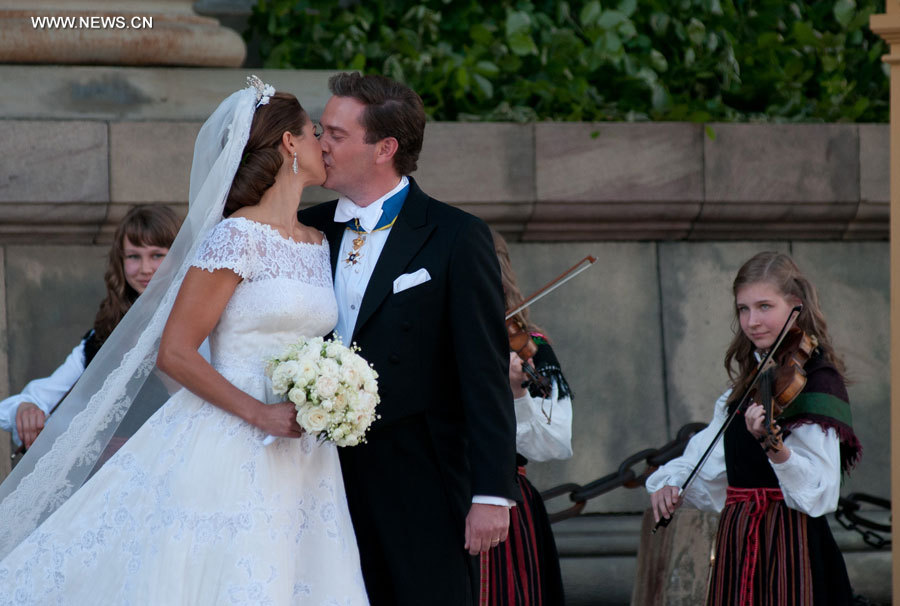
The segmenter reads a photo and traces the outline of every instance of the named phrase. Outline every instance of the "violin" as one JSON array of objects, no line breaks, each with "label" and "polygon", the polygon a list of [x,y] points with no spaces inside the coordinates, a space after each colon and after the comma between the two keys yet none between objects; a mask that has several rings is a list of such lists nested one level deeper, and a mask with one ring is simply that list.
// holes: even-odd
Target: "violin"
[{"label": "violin", "polygon": [[[522,370],[530,378],[521,387],[532,386],[536,387],[542,398],[550,398],[552,389],[550,381],[534,369],[528,362],[537,352],[537,347],[523,322],[517,317],[518,313],[597,262],[595,257],[589,255],[551,281],[526,299],[517,308],[506,311],[505,319],[510,346],[510,350],[516,353],[522,361]],[[547,420],[547,424],[551,423],[552,407],[550,413],[544,412],[542,407],[542,411]]]},{"label": "violin", "polygon": [[507,332],[511,351],[515,352],[522,361],[522,369],[529,379],[521,387],[535,386],[542,398],[549,398],[551,394],[551,382],[527,362],[537,353],[537,346],[529,333],[516,317],[512,317],[506,320]]},{"label": "violin", "polygon": [[767,435],[760,439],[767,451],[780,449],[781,429],[775,422],[804,389],[807,379],[804,367],[818,344],[816,337],[806,333],[794,325],[787,333],[777,353],[771,358],[768,368],[762,369],[762,374],[757,387],[750,392],[750,400],[760,403],[764,410],[764,424]]},{"label": "violin", "polygon": [[[774,343],[757,365],[738,402],[680,488],[680,494],[684,494],[735,417],[745,409],[754,395],[766,411],[767,435],[761,440],[768,449],[777,448],[780,443],[780,428],[773,422],[801,392],[806,383],[806,374],[803,367],[817,345],[817,341],[798,328],[794,329],[794,322],[802,310],[802,304],[793,308]],[[655,534],[659,528],[668,526],[673,517],[661,517],[651,532]],[[786,344],[793,344],[793,347],[781,347]]]}]

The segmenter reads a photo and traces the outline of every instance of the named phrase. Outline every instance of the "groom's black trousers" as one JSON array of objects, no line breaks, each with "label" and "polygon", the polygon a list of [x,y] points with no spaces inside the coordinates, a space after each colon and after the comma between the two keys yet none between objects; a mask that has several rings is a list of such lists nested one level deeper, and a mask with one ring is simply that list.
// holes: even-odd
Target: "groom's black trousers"
[{"label": "groom's black trousers", "polygon": [[[340,450],[345,486],[361,556],[367,591],[372,606],[468,606],[474,604],[478,581],[477,561],[464,549],[465,517],[469,509],[464,500],[452,497],[446,487],[455,479],[446,477],[446,470],[435,454],[425,415],[416,415],[396,422],[370,435],[368,443]],[[365,495],[381,495],[375,503]],[[396,464],[402,462],[402,472],[397,474]],[[409,483],[408,478],[416,478],[414,485]]]}]

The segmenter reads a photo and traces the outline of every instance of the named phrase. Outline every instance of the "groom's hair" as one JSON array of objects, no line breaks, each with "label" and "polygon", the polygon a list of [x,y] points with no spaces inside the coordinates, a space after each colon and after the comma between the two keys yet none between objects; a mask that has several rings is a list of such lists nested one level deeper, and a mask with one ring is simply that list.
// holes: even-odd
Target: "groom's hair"
[{"label": "groom's hair", "polygon": [[405,85],[380,75],[363,75],[354,72],[336,74],[329,79],[329,89],[335,96],[353,98],[366,106],[362,114],[362,125],[366,132],[365,142],[371,144],[389,137],[395,138],[398,142],[398,148],[393,159],[395,169],[399,175],[408,175],[416,170],[418,157],[422,147],[426,120],[423,103],[418,94]]}]

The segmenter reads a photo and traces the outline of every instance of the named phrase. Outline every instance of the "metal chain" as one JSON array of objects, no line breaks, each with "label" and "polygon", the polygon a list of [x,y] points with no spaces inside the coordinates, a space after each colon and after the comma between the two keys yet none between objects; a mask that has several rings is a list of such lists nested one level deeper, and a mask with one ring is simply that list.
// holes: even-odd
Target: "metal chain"
[{"label": "metal chain", "polygon": [[[636,488],[643,486],[646,478],[660,466],[682,454],[688,442],[693,435],[707,426],[703,423],[690,423],[679,429],[675,439],[657,449],[648,449],[642,450],[626,458],[616,471],[583,486],[573,483],[566,483],[541,492],[541,498],[546,501],[567,494],[574,504],[567,509],[549,514],[549,520],[553,523],[579,515],[585,507],[587,500],[621,487]],[[641,463],[645,463],[645,469],[638,473],[632,468]]]},{"label": "metal chain", "polygon": [[886,532],[890,537],[891,531],[891,525],[878,523],[864,518],[858,515],[860,501],[879,506],[890,511],[891,505],[889,500],[876,497],[862,493],[852,493],[845,497],[841,497],[835,515],[836,520],[846,529],[855,531],[861,534],[865,543],[878,549],[891,546],[891,540],[884,537],[876,531]]},{"label": "metal chain", "polygon": [[[588,500],[609,492],[619,487],[636,488],[643,486],[647,477],[661,466],[682,454],[692,436],[706,427],[705,423],[690,423],[680,428],[675,439],[657,449],[644,449],[626,458],[616,471],[582,486],[574,483],[565,483],[541,492],[541,497],[545,501],[568,494],[573,506],[547,515],[552,523],[578,516],[583,510]],[[862,493],[852,493],[846,497],[840,498],[835,517],[844,528],[859,532],[867,544],[880,549],[891,545],[891,540],[883,537],[877,531],[891,534],[891,526],[877,523],[859,516],[860,501],[869,503],[890,510],[890,501]],[[645,468],[639,474],[635,471],[634,466],[645,462]]]}]

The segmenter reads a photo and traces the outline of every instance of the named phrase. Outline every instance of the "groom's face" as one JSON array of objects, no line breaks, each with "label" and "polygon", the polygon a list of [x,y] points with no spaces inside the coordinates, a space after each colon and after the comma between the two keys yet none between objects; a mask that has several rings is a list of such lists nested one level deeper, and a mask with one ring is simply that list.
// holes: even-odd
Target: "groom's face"
[{"label": "groom's face", "polygon": [[349,97],[332,96],[326,105],[320,121],[323,129],[320,139],[326,171],[326,179],[323,186],[345,195],[352,195],[367,179],[375,165],[376,149],[374,144],[365,143],[365,130],[361,123],[361,117],[365,107],[361,102]]}]

